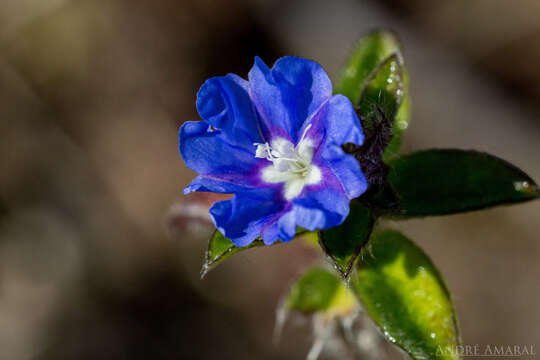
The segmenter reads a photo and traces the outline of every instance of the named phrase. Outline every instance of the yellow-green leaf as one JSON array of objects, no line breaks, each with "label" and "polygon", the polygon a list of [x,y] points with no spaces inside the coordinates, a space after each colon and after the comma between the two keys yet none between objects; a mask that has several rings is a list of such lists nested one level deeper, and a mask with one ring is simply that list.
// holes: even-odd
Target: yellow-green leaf
[{"label": "yellow-green leaf", "polygon": [[297,310],[306,313],[310,313],[319,312],[324,314],[328,317],[340,316],[345,316],[351,313],[357,306],[357,302],[352,293],[345,286],[342,280],[333,273],[321,268],[312,268],[299,277],[290,289],[285,300],[285,308],[292,310]]},{"label": "yellow-green leaf", "polygon": [[351,276],[351,287],[364,306],[370,316],[375,322],[388,340],[405,350],[413,359],[459,359],[456,349],[460,344],[460,340],[456,316],[448,289],[439,272],[424,252],[398,231],[385,230],[374,234],[370,241],[372,256],[366,256],[357,262],[357,272]]}]

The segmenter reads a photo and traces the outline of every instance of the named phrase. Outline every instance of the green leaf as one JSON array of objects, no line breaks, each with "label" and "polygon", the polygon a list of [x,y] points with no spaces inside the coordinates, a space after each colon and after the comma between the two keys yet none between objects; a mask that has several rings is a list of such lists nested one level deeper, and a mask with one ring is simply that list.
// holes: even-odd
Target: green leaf
[{"label": "green leaf", "polygon": [[[209,242],[205,256],[205,260],[201,270],[201,279],[212,269],[226,259],[235,254],[242,251],[256,247],[265,246],[264,242],[259,238],[255,240],[249,245],[242,247],[236,246],[232,241],[216,230],[213,234]],[[306,237],[306,243],[315,241],[313,238],[317,236],[303,229],[299,229],[296,234],[295,239],[299,237]],[[278,241],[273,244],[279,244],[282,243]]]},{"label": "green leaf", "polygon": [[387,179],[399,201],[398,209],[388,209],[387,215],[415,216],[443,215],[485,208],[491,206],[520,202],[534,199],[540,197],[540,192],[535,182],[525,173],[513,165],[499,158],[481,152],[450,149],[444,150],[430,150],[422,151],[400,157],[390,162],[391,169]]},{"label": "green leaf", "polygon": [[334,86],[335,93],[339,93],[348,97],[354,105],[357,103],[365,87],[367,79],[382,62],[391,55],[400,51],[400,45],[399,41],[393,32],[382,30],[377,30],[361,38],[353,51]]},{"label": "green leaf", "polygon": [[370,236],[375,220],[369,208],[360,202],[352,201],[350,204],[350,213],[344,223],[338,226],[320,232],[319,242],[323,250],[331,260],[335,267],[345,280],[348,278],[354,262],[360,253]]},{"label": "green leaf", "polygon": [[255,247],[264,246],[264,242],[259,239],[254,240],[251,244],[243,247],[237,247],[231,240],[227,238],[217,230],[215,230],[211,238],[206,252],[205,261],[201,270],[201,278],[203,278],[209,271],[226,259],[239,252]]},{"label": "green leaf", "polygon": [[357,263],[357,272],[351,278],[351,288],[362,303],[370,316],[381,330],[387,339],[403,349],[414,359],[458,359],[456,348],[460,343],[457,320],[449,292],[439,272],[424,252],[398,231],[385,230],[374,234],[370,242],[373,257],[367,256]]},{"label": "green leaf", "polygon": [[304,273],[293,285],[286,296],[284,305],[287,310],[297,310],[306,313],[323,312],[327,317],[332,317],[338,315],[347,315],[357,307],[357,303],[354,296],[345,286],[341,279],[333,273],[321,268],[313,268]]},{"label": "green leaf", "polygon": [[301,238],[306,246],[310,248],[316,249],[320,249],[319,242],[319,235],[316,231],[312,232],[311,232],[307,230],[306,231],[301,233],[299,231],[297,237],[301,237]]}]

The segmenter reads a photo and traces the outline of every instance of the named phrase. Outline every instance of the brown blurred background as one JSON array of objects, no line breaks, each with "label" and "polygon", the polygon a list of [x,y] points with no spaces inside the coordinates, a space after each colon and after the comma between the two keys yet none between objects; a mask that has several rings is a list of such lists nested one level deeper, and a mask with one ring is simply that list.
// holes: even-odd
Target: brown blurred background
[{"label": "brown blurred background", "polygon": [[[276,303],[294,275],[319,256],[298,244],[260,249],[236,256],[200,282],[198,275],[209,231],[166,226],[171,205],[183,198],[181,190],[194,175],[185,168],[177,150],[177,130],[183,121],[196,119],[195,93],[206,78],[231,72],[246,76],[256,54],[269,63],[286,54],[316,59],[334,76],[357,37],[375,27],[391,27],[401,35],[412,80],[413,120],[405,140],[404,151],[430,147],[472,148],[492,153],[517,164],[540,181],[540,3],[536,0],[445,0],[441,1],[269,0],[0,0],[0,360],[41,359],[303,359],[311,341],[308,321],[288,325],[278,346],[271,342]],[[393,223],[425,248],[446,277],[454,295],[465,344],[532,345],[540,353],[540,224],[540,201],[463,215]]]}]

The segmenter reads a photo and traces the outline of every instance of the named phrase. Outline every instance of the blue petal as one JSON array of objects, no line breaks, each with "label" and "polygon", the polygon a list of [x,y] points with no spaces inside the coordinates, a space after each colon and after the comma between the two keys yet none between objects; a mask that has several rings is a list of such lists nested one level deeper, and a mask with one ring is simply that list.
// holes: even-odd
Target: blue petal
[{"label": "blue petal", "polygon": [[325,140],[322,146],[335,145],[340,146],[346,143],[353,143],[357,145],[362,145],[364,140],[364,136],[360,122],[357,115],[349,99],[342,95],[334,95],[328,102],[324,108],[319,120],[322,126],[325,130]]},{"label": "blue petal", "polygon": [[213,205],[210,210],[210,214],[215,224],[216,228],[232,241],[236,246],[246,246],[256,238],[261,235],[262,229],[268,226],[268,222],[276,216],[282,209],[284,204],[276,200],[276,195],[275,190],[271,189],[256,189],[258,190],[241,192],[231,199],[218,202]]},{"label": "blue petal", "polygon": [[288,135],[294,143],[298,141],[298,133],[305,121],[314,113],[331,97],[332,89],[330,80],[320,65],[312,61],[295,57],[285,57],[278,60],[271,71],[260,58],[256,57],[254,65],[249,74],[250,95],[262,119],[266,132],[266,136]]},{"label": "blue petal", "polygon": [[367,182],[358,162],[352,154],[346,154],[340,146],[331,145],[324,150],[321,156],[325,161],[326,165],[331,169],[338,179],[349,199],[353,199],[358,197],[364,193],[367,189]]},{"label": "blue petal", "polygon": [[291,210],[286,212],[279,214],[279,217],[272,220],[270,225],[263,229],[262,237],[265,244],[268,245],[275,243],[277,241],[287,242],[293,239],[295,235],[297,226],[296,225],[295,211]]},{"label": "blue petal", "polygon": [[294,207],[296,214],[297,225],[312,231],[316,229],[326,229],[341,224],[345,219],[349,212],[349,199],[346,195],[339,187],[329,185],[317,191],[306,192],[304,196],[293,201]]},{"label": "blue petal", "polygon": [[279,59],[273,67],[272,72],[274,78],[281,91],[283,105],[288,109],[292,133],[297,133],[307,118],[318,110],[322,104],[326,102],[332,95],[332,85],[328,76],[321,66],[315,62],[301,58],[288,56]]},{"label": "blue petal", "polygon": [[270,70],[260,58],[256,56],[254,65],[248,75],[249,81],[250,95],[257,109],[260,116],[262,130],[266,141],[270,141],[273,133],[277,130],[281,130],[285,134],[290,134],[289,127],[290,128],[287,110],[283,105],[281,101],[281,93],[274,80]]},{"label": "blue petal", "polygon": [[250,177],[247,175],[255,165],[258,159],[254,158],[254,153],[238,147],[232,146],[224,140],[220,130],[211,131],[208,124],[200,121],[194,122],[185,122],[180,129],[179,134],[179,146],[180,152],[188,168],[202,175],[206,175],[212,178],[221,180],[244,186],[250,186]]},{"label": "blue petal", "polygon": [[224,135],[231,144],[241,145],[251,150],[254,142],[263,142],[259,133],[255,110],[248,93],[248,83],[241,78],[233,74],[227,76],[211,78],[204,83],[198,92],[197,97],[196,106],[200,116],[215,128],[222,130]]},{"label": "blue petal", "polygon": [[280,233],[280,228],[277,222],[278,221],[275,221],[269,226],[264,229],[262,229],[262,235],[263,241],[266,245],[270,245],[274,243],[279,240],[283,237]]},{"label": "blue petal", "polygon": [[339,95],[334,95],[313,119],[313,126],[310,130],[310,134],[316,137],[320,134],[324,134],[320,148],[321,148],[320,157],[332,171],[338,179],[345,192],[350,199],[356,198],[366,191],[367,187],[367,182],[358,162],[353,155],[347,154],[342,150],[342,145],[349,142],[359,145],[363,144],[364,137],[359,120],[350,101],[345,96]]},{"label": "blue petal", "polygon": [[341,224],[345,219],[349,212],[349,199],[335,180],[333,184],[329,184],[322,188],[316,191],[306,191],[302,197],[293,200],[293,208],[282,214],[279,214],[279,218],[271,221],[271,225],[264,229],[262,234],[264,243],[268,245],[273,243],[278,240],[285,242],[292,240],[295,235],[297,227],[300,226],[308,230],[313,231],[319,229],[326,229]]}]

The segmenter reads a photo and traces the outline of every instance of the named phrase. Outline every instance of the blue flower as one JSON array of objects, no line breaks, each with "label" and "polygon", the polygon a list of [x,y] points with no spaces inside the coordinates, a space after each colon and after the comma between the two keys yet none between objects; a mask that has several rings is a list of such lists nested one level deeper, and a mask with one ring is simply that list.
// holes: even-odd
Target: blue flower
[{"label": "blue flower", "polygon": [[260,236],[267,245],[279,240],[288,241],[294,237],[298,225],[309,230],[329,228],[341,224],[348,215],[350,200],[361,195],[367,188],[366,180],[356,159],[342,150],[341,146],[346,143],[363,144],[363,134],[359,120],[350,101],[342,95],[332,95],[332,85],[325,71],[315,62],[295,57],[280,58],[270,70],[261,59],[255,57],[255,63],[248,76],[249,82],[233,74],[208,79],[198,92],[196,106],[203,121],[192,121],[184,123],[179,132],[180,152],[187,166],[199,174],[184,191],[185,194],[195,191],[235,194],[232,199],[216,202],[209,211],[217,229],[239,246],[245,246]]}]

